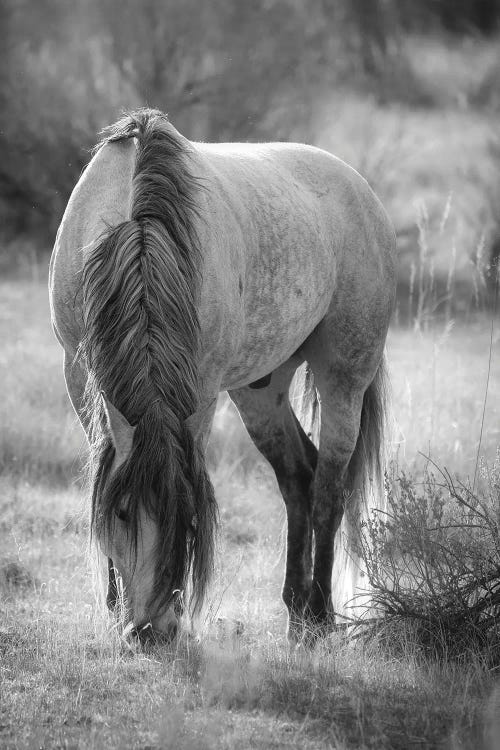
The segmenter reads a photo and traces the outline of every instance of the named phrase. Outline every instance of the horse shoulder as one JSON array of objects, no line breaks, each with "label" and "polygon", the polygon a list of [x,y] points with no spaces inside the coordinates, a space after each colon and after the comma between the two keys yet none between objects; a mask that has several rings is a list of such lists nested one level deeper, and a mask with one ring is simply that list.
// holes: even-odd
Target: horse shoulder
[{"label": "horse shoulder", "polygon": [[132,179],[135,163],[135,144],[128,140],[123,142],[106,144],[96,153],[84,171],[72,192],[56,236],[49,269],[49,294],[53,327],[58,339],[68,352],[78,347],[81,333],[81,316],[79,295],[80,275],[87,252],[106,231],[129,218],[132,187]]}]

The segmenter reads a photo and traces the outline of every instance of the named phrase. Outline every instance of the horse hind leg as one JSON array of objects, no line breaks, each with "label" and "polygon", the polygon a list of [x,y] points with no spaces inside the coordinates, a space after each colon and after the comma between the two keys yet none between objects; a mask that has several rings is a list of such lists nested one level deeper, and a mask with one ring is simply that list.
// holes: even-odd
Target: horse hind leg
[{"label": "horse hind leg", "polygon": [[283,589],[283,598],[289,613],[289,637],[294,641],[299,640],[302,634],[304,612],[311,593],[312,569],[312,520],[311,487],[317,460],[317,449],[305,434],[290,405],[288,390],[295,371],[300,362],[291,360],[273,372],[270,381],[257,389],[248,386],[229,392],[255,445],[273,467],[286,508],[288,525],[285,579]]},{"label": "horse hind leg", "polygon": [[[350,485],[349,467],[357,442],[363,394],[343,394],[338,387],[335,394],[325,394],[325,388],[320,392],[322,408],[322,421],[320,435],[320,450],[313,491],[314,568],[311,594],[307,613],[314,631],[329,630],[334,623],[334,606],[338,613],[343,611],[353,593],[353,583],[346,580],[334,580],[335,597],[332,603],[332,576],[334,557],[345,553],[341,546],[347,541],[340,537],[339,531],[347,504],[358,501],[351,494],[354,488]],[[340,576],[347,576],[347,569]]]},{"label": "horse hind leg", "polygon": [[[382,357],[382,345],[362,349],[358,347],[350,349],[349,341],[343,341],[341,346],[335,341],[330,325],[321,325],[305,344],[303,350],[312,368],[321,403],[320,447],[313,489],[314,566],[311,594],[307,610],[310,623],[318,634],[334,625],[334,612],[344,614],[352,604],[361,571],[353,546],[355,530],[350,527],[351,516],[357,525],[363,501],[361,481],[366,468],[364,438],[360,433],[361,420],[367,397],[372,399],[372,384]],[[343,529],[347,529],[347,538],[341,538],[339,530],[346,510],[348,515]],[[376,442],[372,424],[370,435],[365,435],[372,443]],[[332,569],[336,572],[332,600]]]}]

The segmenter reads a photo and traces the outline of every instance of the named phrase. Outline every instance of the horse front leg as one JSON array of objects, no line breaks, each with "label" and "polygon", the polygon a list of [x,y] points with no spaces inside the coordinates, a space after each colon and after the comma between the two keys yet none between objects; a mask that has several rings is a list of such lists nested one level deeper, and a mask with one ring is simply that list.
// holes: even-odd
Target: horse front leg
[{"label": "horse front leg", "polygon": [[272,466],[286,507],[288,525],[287,536],[286,566],[283,590],[283,598],[288,610],[289,620],[288,635],[294,643],[303,637],[304,616],[311,593],[312,569],[312,514],[311,491],[318,450],[305,434],[294,414],[288,398],[288,389],[297,365],[295,363],[287,363],[273,373],[267,385],[258,389],[247,387],[229,392],[255,445]]},{"label": "horse front leg", "polygon": [[[290,641],[297,642],[301,640],[304,634],[305,614],[311,594],[312,574],[312,535],[313,529],[312,506],[312,485],[317,456],[317,451],[302,430],[293,414],[295,439],[293,461],[280,459],[275,449],[269,459],[274,469],[287,512],[287,536],[286,565],[282,596],[289,613],[288,636]],[[290,442],[283,454],[289,457],[292,455]]]}]

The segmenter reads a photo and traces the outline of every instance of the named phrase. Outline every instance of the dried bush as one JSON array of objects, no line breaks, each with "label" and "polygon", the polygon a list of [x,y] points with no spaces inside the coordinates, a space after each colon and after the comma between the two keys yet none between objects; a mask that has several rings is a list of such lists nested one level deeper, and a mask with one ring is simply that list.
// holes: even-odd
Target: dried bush
[{"label": "dried bush", "polygon": [[494,663],[500,662],[500,450],[492,467],[482,463],[478,470],[479,490],[474,483],[464,483],[434,465],[437,475],[428,470],[420,484],[402,472],[394,481],[387,481],[387,507],[385,511],[376,511],[360,531],[359,544],[373,592],[373,603],[381,615],[370,622],[369,630],[380,632],[387,642],[402,645],[396,635],[403,633],[407,645],[409,633],[420,652],[430,655],[454,658],[467,657],[473,652]]}]

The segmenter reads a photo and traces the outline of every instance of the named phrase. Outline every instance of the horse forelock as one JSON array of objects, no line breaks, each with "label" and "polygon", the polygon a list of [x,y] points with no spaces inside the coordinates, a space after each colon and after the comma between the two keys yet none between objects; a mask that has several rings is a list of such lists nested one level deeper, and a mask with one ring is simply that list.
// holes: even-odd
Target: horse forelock
[{"label": "horse forelock", "polygon": [[[89,374],[85,403],[92,421],[91,441],[92,529],[96,532],[113,529],[114,515],[126,497],[131,528],[131,546],[136,551],[140,508],[144,509],[158,524],[158,542],[154,597],[157,601],[166,597],[172,588],[183,590],[190,567],[192,571],[194,605],[201,603],[212,567],[215,501],[203,458],[184,422],[198,408],[199,385],[197,363],[200,327],[197,307],[199,298],[201,255],[195,226],[198,180],[191,174],[188,147],[160,112],[140,109],[109,128],[100,147],[124,138],[137,138],[131,219],[110,230],[91,251],[82,272],[84,334],[80,350]],[[105,431],[101,392],[136,426],[130,456],[111,477],[113,449]]]},{"label": "horse forelock", "polygon": [[117,512],[126,507],[127,523],[132,558],[136,557],[141,511],[147,513],[156,523],[158,534],[154,589],[151,595],[151,603],[159,607],[165,606],[175,591],[185,592],[190,569],[192,582],[191,601],[195,610],[201,605],[213,568],[214,530],[217,518],[217,506],[202,454],[189,431],[185,428],[181,443],[149,412],[137,424],[130,457],[111,475],[114,452],[111,442],[103,435],[93,462],[92,483],[92,533],[99,537],[103,533],[112,534]]}]

